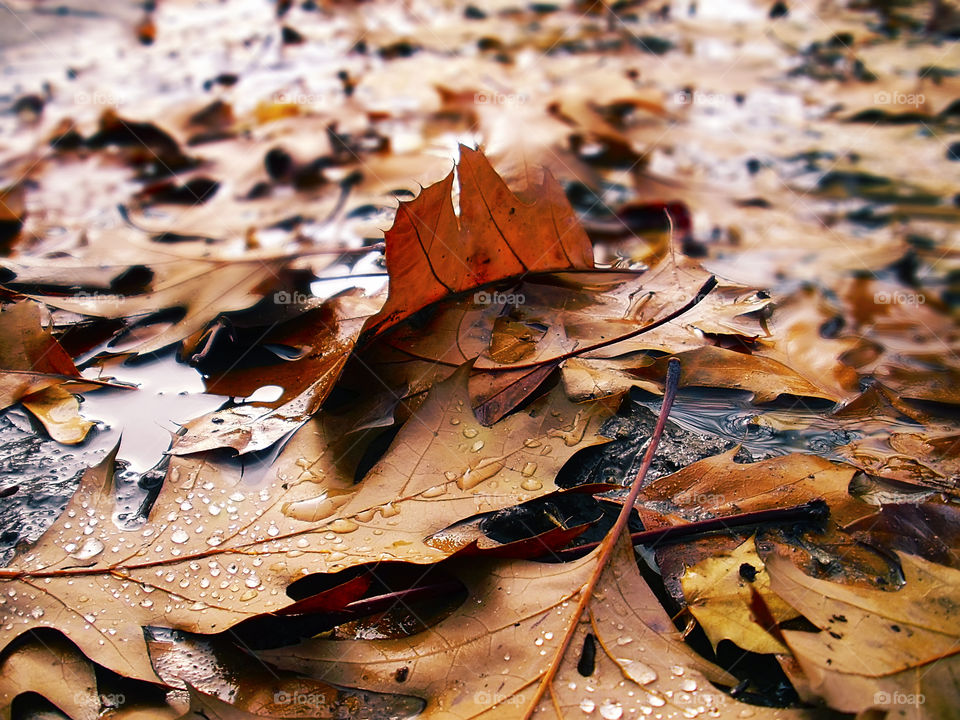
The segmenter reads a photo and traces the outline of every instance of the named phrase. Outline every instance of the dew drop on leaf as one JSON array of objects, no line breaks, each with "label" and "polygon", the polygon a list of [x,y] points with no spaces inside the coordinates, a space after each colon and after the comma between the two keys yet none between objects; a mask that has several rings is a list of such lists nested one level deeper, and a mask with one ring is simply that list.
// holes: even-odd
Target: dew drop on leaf
[{"label": "dew drop on leaf", "polygon": [[521,488],[527,491],[536,491],[542,489],[542,482],[535,478],[526,478],[520,482]]},{"label": "dew drop on leaf", "polygon": [[640,685],[646,685],[656,680],[658,676],[655,670],[651,667],[639,661],[626,658],[622,658],[617,661],[620,665],[625,675],[635,682]]},{"label": "dew drop on leaf", "polygon": [[88,560],[93,558],[100,554],[104,549],[103,543],[99,540],[95,538],[88,538],[76,552],[71,553],[71,557],[78,560]]},{"label": "dew drop on leaf", "polygon": [[623,714],[623,709],[621,705],[607,701],[601,705],[599,711],[601,716],[606,720],[619,720]]},{"label": "dew drop on leaf", "polygon": [[182,544],[187,542],[189,538],[188,534],[185,530],[181,529],[177,529],[171,536],[170,541],[177,544]]}]

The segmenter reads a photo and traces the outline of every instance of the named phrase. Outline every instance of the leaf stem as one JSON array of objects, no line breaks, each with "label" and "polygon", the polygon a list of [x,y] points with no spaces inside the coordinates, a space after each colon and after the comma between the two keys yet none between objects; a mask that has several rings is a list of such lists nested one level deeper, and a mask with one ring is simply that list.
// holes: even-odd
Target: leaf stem
[{"label": "leaf stem", "polygon": [[550,688],[575,633],[580,619],[585,611],[592,597],[593,591],[598,583],[620,537],[626,529],[630,514],[638,497],[645,477],[649,470],[677,392],[680,374],[680,362],[672,357],[668,363],[663,400],[657,422],[649,443],[641,466],[621,509],[616,521],[599,546],[595,568],[589,580],[580,588],[578,600],[566,632],[556,650],[550,665],[541,677],[533,698],[526,710],[524,719],[529,720],[535,712],[541,700]]}]

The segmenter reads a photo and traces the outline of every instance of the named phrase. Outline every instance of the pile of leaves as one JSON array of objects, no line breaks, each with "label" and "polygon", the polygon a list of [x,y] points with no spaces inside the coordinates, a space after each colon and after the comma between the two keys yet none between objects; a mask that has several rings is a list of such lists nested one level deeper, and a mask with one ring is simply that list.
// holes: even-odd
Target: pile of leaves
[{"label": "pile of leaves", "polygon": [[[107,430],[82,411],[82,398],[143,392],[117,376],[140,363],[191,365],[221,406],[176,426],[163,459],[139,477],[139,507],[122,511],[123,444],[84,473],[64,509],[38,538],[23,538],[0,573],[0,718],[138,718],[811,717],[949,717],[958,703],[958,477],[955,182],[917,172],[916,161],[880,157],[883,146],[929,158],[941,135],[956,131],[955,76],[930,62],[956,30],[956,18],[940,10],[926,21],[885,7],[834,8],[828,38],[810,42],[809,17],[762,10],[751,22],[775,28],[727,74],[681,44],[711,32],[710,19],[603,5],[447,9],[426,3],[249,7],[243,22],[215,24],[221,10],[170,3],[147,11],[127,52],[157,62],[191,36],[175,19],[196,11],[237,54],[277,52],[278,70],[212,74],[197,108],[140,101],[137,115],[95,107],[114,71],[94,49],[68,109],[57,87],[17,100],[3,157],[0,365],[3,408],[22,408],[54,442],[83,446]],[[781,65],[779,96],[817,94],[824,111],[767,134],[737,136],[764,115],[749,100],[774,51]],[[665,440],[682,446],[697,430],[728,440],[722,453],[673,455],[673,466],[648,473],[678,383],[682,392]],[[878,91],[904,95],[903,66],[923,80],[923,109],[904,115],[876,108]],[[312,87],[292,78],[325,42],[343,52],[344,65]],[[735,131],[712,139],[709,158],[695,158],[713,104],[722,103]],[[706,399],[746,409],[733,431],[710,432]],[[266,12],[275,35],[240,33]],[[881,62],[893,41],[906,38],[895,67]],[[633,420],[663,406],[656,431]],[[469,133],[487,152],[449,142]],[[854,153],[867,122],[875,144]],[[384,102],[401,86],[410,105]],[[725,28],[739,43],[751,25]]]}]

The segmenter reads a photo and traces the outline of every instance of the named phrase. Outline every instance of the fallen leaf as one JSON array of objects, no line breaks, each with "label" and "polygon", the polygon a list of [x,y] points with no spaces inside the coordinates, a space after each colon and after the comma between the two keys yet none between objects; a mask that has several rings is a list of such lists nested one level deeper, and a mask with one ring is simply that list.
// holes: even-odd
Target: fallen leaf
[{"label": "fallen leaf", "polygon": [[687,569],[680,581],[688,608],[703,628],[714,647],[723,639],[730,640],[745,650],[758,653],[785,653],[790,652],[753,611],[755,594],[759,594],[771,617],[780,622],[796,617],[798,613],[771,592],[763,562],[757,554],[754,539],[751,538],[731,552],[712,556]]},{"label": "fallen leaf", "polygon": [[[903,697],[902,705],[942,707],[957,696],[955,656],[960,650],[960,619],[952,593],[960,579],[960,571],[898,552],[906,583],[895,593],[850,587],[808,577],[783,557],[768,557],[767,566],[772,590],[823,631],[819,633],[784,630],[785,641],[810,680],[810,688],[841,712],[860,712],[873,707],[889,710],[894,693]],[[906,708],[907,712],[927,713],[926,707]],[[939,665],[947,675],[927,674]]]},{"label": "fallen leaf", "polygon": [[71,380],[82,380],[74,363],[50,332],[42,327],[41,306],[32,302],[23,302],[6,306],[0,314],[0,409],[20,401],[23,397]]},{"label": "fallen leaf", "polygon": [[95,423],[82,417],[79,412],[80,404],[76,396],[66,391],[60,386],[51,386],[22,398],[22,404],[28,410],[43,424],[52,439],[65,444],[77,444],[83,441]]},{"label": "fallen leaf", "polygon": [[[770,402],[785,394],[803,397],[817,397],[834,400],[839,398],[811,383],[781,363],[771,359],[712,346],[698,348],[673,355],[681,362],[681,387],[695,386],[718,387],[750,391],[756,403]],[[653,364],[636,371],[639,376],[647,378],[663,376],[666,359],[660,359]]]},{"label": "fallen leaf", "polygon": [[[398,640],[348,641],[310,640],[296,647],[260,653],[282,667],[297,668],[339,684],[373,689],[394,687],[398,672],[403,672],[405,690],[427,699],[421,718],[564,717],[569,713],[589,713],[597,709],[614,717],[649,708],[670,717],[682,717],[684,712],[703,706],[716,717],[738,717],[743,711],[757,718],[807,718],[806,712],[763,708],[741,704],[710,684],[710,680],[730,685],[734,678],[696,655],[685,645],[659,602],[639,576],[630,546],[622,542],[595,590],[584,617],[572,617],[577,595],[596,567],[596,552],[571,563],[541,564],[522,560],[494,563],[477,559],[459,572],[471,596],[456,612],[422,634]],[[570,622],[578,628],[548,696],[535,706],[533,688],[541,682]],[[594,648],[589,665],[583,662],[581,652],[586,642]]]},{"label": "fallen leaf", "polygon": [[220,447],[230,447],[242,454],[265,449],[302,425],[318,410],[332,390],[352,350],[364,322],[380,304],[375,301],[354,294],[331,299],[315,311],[315,316],[296,334],[283,339],[296,344],[302,355],[294,360],[279,363],[277,367],[259,367],[226,373],[208,381],[208,391],[222,393],[227,389],[251,395],[264,384],[283,388],[279,398],[271,403],[246,403],[229,407],[190,421],[183,426],[185,432],[176,437],[169,452],[178,455],[199,452]]},{"label": "fallen leaf", "polygon": [[557,390],[489,428],[480,427],[470,411],[465,368],[436,388],[402,428],[383,457],[356,487],[352,484],[359,439],[344,434],[338,418],[322,413],[298,432],[261,482],[252,486],[235,467],[219,465],[203,455],[173,458],[160,492],[142,529],[120,530],[110,521],[114,511],[113,454],[87,473],[62,514],[32,548],[20,551],[0,574],[5,591],[0,597],[3,645],[34,627],[63,627],[89,658],[125,676],[154,682],[156,678],[145,649],[141,626],[171,627],[202,633],[219,632],[246,618],[279,610],[293,602],[282,591],[305,574],[335,571],[377,559],[432,564],[450,554],[423,543],[427,536],[457,521],[557,490],[554,479],[559,468],[576,450],[605,441],[597,434],[602,421],[613,412],[612,403],[572,404]]},{"label": "fallen leaf", "polygon": [[56,633],[44,633],[29,636],[8,651],[0,663],[0,719],[11,720],[11,706],[15,698],[24,693],[36,693],[44,697],[75,720],[96,720],[99,716],[101,706],[93,664],[67,639]]},{"label": "fallen leaf", "polygon": [[448,295],[463,292],[485,284],[530,273],[593,268],[591,247],[558,183],[547,172],[540,187],[531,190],[532,203],[526,203],[510,191],[481,153],[461,145],[459,170],[460,190],[460,214],[455,214],[450,195],[454,176],[452,172],[442,181],[428,187],[413,201],[401,203],[393,227],[385,235],[387,246],[387,266],[391,279],[391,291],[383,308],[365,325],[365,338],[380,333],[419,310]]}]

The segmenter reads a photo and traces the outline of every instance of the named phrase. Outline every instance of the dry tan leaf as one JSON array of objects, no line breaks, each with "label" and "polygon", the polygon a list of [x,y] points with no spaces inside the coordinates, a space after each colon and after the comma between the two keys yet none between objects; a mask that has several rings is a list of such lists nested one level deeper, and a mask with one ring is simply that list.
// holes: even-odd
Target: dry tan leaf
[{"label": "dry tan leaf", "polygon": [[[681,363],[681,386],[695,386],[718,387],[751,391],[755,402],[762,403],[773,401],[783,394],[837,400],[836,396],[811,383],[788,367],[772,359],[712,346],[706,346],[674,355]],[[656,363],[637,372],[643,377],[663,377],[666,359],[659,359]]]}]

